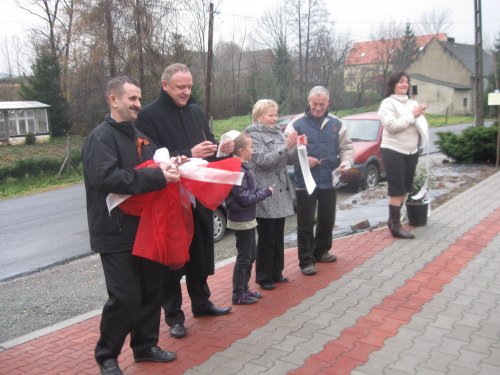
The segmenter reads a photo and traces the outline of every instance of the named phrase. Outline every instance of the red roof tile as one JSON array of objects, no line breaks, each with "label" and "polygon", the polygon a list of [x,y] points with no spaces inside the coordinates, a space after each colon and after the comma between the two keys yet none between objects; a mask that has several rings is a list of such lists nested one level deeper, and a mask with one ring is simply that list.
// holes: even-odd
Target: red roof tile
[{"label": "red roof tile", "polygon": [[[390,39],[386,40],[355,42],[347,57],[346,61],[346,65],[356,65],[371,64],[379,62],[380,58],[378,51],[385,50],[384,45],[393,44],[394,49],[399,47],[401,39]],[[423,48],[434,38],[443,41],[447,41],[447,36],[444,32],[440,34],[435,34],[420,36],[416,36],[416,43],[418,47]]]}]

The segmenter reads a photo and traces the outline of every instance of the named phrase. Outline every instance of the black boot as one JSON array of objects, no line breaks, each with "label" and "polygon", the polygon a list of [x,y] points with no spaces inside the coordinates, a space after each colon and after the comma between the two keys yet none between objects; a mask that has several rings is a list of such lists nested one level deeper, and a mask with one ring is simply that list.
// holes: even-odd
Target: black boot
[{"label": "black boot", "polygon": [[389,205],[389,215],[388,226],[390,230],[393,237],[407,239],[412,239],[416,237],[409,232],[402,228],[400,220],[401,211],[401,207],[397,206]]}]

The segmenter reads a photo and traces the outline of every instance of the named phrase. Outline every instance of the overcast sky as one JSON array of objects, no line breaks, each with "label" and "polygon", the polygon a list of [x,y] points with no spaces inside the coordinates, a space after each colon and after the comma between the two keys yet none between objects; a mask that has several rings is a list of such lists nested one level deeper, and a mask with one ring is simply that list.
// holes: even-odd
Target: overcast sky
[{"label": "overcast sky", "polygon": [[[386,24],[411,22],[416,32],[422,15],[436,6],[443,9],[451,9],[453,25],[447,36],[454,37],[457,43],[474,44],[474,0],[416,0],[412,1],[396,0],[325,0],[337,30],[342,32],[349,33],[353,40],[358,41],[371,39],[371,35],[376,34],[380,23]],[[240,31],[246,24],[249,30],[259,27],[258,18],[267,10],[272,10],[280,0],[223,0],[215,17],[215,31],[225,30],[222,35],[233,30],[235,25]],[[13,35],[22,35],[24,29],[35,23],[38,19],[17,7],[15,0],[1,0],[2,6],[0,10],[0,72],[7,71],[7,66],[3,51],[6,41],[10,42]],[[482,0],[483,46],[487,48],[492,46],[495,39],[500,33],[500,0]]]},{"label": "overcast sky", "polygon": [[[451,10],[453,25],[448,36],[455,38],[457,43],[474,44],[474,0],[415,0],[411,1],[399,0],[325,0],[337,30],[351,34],[353,41],[370,40],[372,35],[378,30],[380,23],[386,24],[393,23],[399,24],[412,23],[413,29],[417,32],[422,14],[436,7]],[[266,10],[273,10],[280,0],[223,0],[219,10],[220,14],[216,15],[216,26],[231,25],[236,24],[240,29],[245,24],[254,27],[258,27],[258,18]],[[492,45],[496,37],[500,32],[500,0],[482,0],[483,44]]]}]

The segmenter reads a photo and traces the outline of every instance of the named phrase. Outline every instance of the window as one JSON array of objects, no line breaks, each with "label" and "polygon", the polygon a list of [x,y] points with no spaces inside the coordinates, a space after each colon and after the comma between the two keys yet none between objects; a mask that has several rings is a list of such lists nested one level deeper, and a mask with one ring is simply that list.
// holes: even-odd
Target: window
[{"label": "window", "polygon": [[411,92],[412,96],[418,95],[418,89],[417,85],[412,85],[411,88]]},{"label": "window", "polygon": [[8,111],[8,116],[9,136],[22,136],[31,133],[36,134],[49,132],[48,127],[47,112],[45,108],[41,109],[12,110]]},{"label": "window", "polygon": [[463,107],[466,108],[467,108],[467,101],[468,103],[467,98],[463,98]]},{"label": "window", "polygon": [[47,114],[47,110],[45,109],[37,109],[36,111],[36,115],[38,126],[37,125],[38,131],[38,133],[47,133],[49,132],[48,125]]}]

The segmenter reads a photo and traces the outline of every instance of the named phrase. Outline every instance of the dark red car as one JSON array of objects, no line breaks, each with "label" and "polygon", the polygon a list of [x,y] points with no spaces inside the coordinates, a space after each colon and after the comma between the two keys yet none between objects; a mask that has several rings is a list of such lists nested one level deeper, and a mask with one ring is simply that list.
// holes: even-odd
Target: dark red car
[{"label": "dark red car", "polygon": [[342,118],[342,122],[346,129],[352,141],[355,152],[355,157],[354,164],[349,173],[342,175],[341,181],[348,183],[357,183],[360,188],[364,189],[376,186],[381,178],[385,178],[386,174],[380,151],[380,147],[382,136],[382,125],[376,112],[368,112],[347,116]]}]

